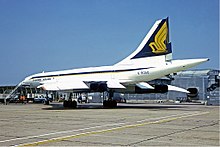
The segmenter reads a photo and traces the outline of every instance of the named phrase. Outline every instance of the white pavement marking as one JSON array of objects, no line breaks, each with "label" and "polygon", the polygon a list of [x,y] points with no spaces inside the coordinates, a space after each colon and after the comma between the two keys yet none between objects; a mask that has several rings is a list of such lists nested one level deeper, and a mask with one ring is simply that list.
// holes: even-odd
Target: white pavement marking
[{"label": "white pavement marking", "polygon": [[[19,140],[23,140],[45,136],[60,134],[68,133],[86,130],[92,129],[105,127],[112,126],[119,126],[113,128],[100,130],[94,131],[90,131],[67,136],[63,136],[54,138],[47,139],[45,140],[28,143],[20,144],[14,146],[30,146],[47,143],[48,142],[53,142],[66,139],[71,138],[88,135],[102,133],[117,130],[125,128],[136,127],[145,125],[149,124],[153,124],[166,122],[182,118],[206,114],[210,112],[197,112],[195,113],[184,113],[180,115],[176,114],[177,115],[171,115],[162,117],[152,118],[141,120],[137,121],[132,124],[133,123],[127,122],[121,123],[109,124],[98,126],[91,127],[79,129],[77,130],[73,130],[57,132],[44,134],[40,135],[25,137],[21,138],[17,138],[6,140],[0,141],[1,142],[5,142]],[[148,122],[149,121],[151,122]]]},{"label": "white pavement marking", "polygon": [[75,132],[87,130],[89,129],[93,129],[98,128],[112,126],[125,124],[123,123],[118,123],[116,124],[110,124],[99,126],[97,126],[85,128],[75,130],[71,130],[65,131],[55,132],[44,134],[33,136],[29,136],[20,138],[16,138],[5,140],[0,141],[0,143],[19,140],[24,140],[28,139],[41,137],[46,136],[60,134]]},{"label": "white pavement marking", "polygon": [[[62,134],[81,131],[92,129],[104,127],[113,126],[122,125],[129,124],[129,122],[123,122],[125,123],[120,123],[108,124],[104,125],[96,126],[85,128],[74,130],[61,131],[57,132],[53,132],[39,135],[31,136],[24,137],[18,138],[16,138],[5,140],[0,141],[0,143],[9,142],[9,141],[24,140],[34,138],[46,136],[53,135]],[[142,122],[155,120],[167,118],[171,117],[180,116],[177,114],[175,115],[171,115],[162,117],[152,118],[145,119],[138,121],[136,121],[137,123]],[[184,113],[181,115],[187,115],[192,113]]]}]

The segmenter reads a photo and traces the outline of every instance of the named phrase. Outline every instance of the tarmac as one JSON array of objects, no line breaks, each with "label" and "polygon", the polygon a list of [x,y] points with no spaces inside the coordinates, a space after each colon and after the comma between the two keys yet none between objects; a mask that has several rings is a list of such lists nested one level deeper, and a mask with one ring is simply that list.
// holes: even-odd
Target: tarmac
[{"label": "tarmac", "polygon": [[219,137],[219,106],[192,105],[180,104],[119,104],[119,107],[110,109],[102,108],[102,104],[92,103],[83,105],[79,105],[77,109],[66,109],[62,107],[62,103],[57,103],[53,102],[51,105],[35,104],[10,104],[8,105],[0,104],[0,146],[85,146],[220,146]]}]

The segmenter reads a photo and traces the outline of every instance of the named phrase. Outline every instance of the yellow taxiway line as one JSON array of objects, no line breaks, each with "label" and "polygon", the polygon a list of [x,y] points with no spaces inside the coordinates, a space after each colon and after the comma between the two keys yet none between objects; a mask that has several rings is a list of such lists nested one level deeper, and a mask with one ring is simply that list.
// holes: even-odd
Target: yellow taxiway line
[{"label": "yellow taxiway line", "polygon": [[129,128],[133,128],[146,125],[153,124],[158,124],[173,121],[178,119],[190,117],[195,116],[207,114],[210,112],[200,112],[198,113],[193,113],[188,115],[184,115],[175,117],[167,118],[155,121],[146,122],[133,124],[117,127],[95,131],[93,131],[82,133],[66,136],[62,136],[60,137],[48,139],[40,141],[29,143],[21,144],[16,146],[22,147],[23,146],[34,146],[41,145],[49,143],[61,141],[76,138],[97,134],[99,134],[109,132],[125,129]]}]

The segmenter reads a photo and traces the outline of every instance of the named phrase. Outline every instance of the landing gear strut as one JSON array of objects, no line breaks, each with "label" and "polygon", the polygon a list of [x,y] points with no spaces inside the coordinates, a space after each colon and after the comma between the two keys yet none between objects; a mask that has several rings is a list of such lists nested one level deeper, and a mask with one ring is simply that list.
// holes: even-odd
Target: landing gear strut
[{"label": "landing gear strut", "polygon": [[46,92],[46,100],[44,102],[45,105],[49,105],[49,101],[48,92]]},{"label": "landing gear strut", "polygon": [[114,95],[113,91],[109,91],[111,92],[108,92],[107,100],[105,100],[104,92],[103,95],[104,98],[103,103],[103,107],[109,108],[113,108],[117,107],[117,103],[116,100],[113,100],[113,95]]},{"label": "landing gear strut", "polygon": [[64,100],[63,105],[64,108],[73,108],[73,109],[77,107],[77,101],[72,99],[73,97],[73,93],[70,93],[69,96],[68,100]]}]

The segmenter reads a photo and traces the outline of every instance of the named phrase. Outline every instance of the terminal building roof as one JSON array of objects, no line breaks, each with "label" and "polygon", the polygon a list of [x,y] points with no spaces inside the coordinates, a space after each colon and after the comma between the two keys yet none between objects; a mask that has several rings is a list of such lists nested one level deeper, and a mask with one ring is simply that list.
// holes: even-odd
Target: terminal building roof
[{"label": "terminal building roof", "polygon": [[200,76],[215,75],[219,75],[219,70],[206,69],[200,70],[202,69],[197,70],[199,69],[194,69],[196,70],[192,70],[182,71],[177,73],[178,76]]}]

